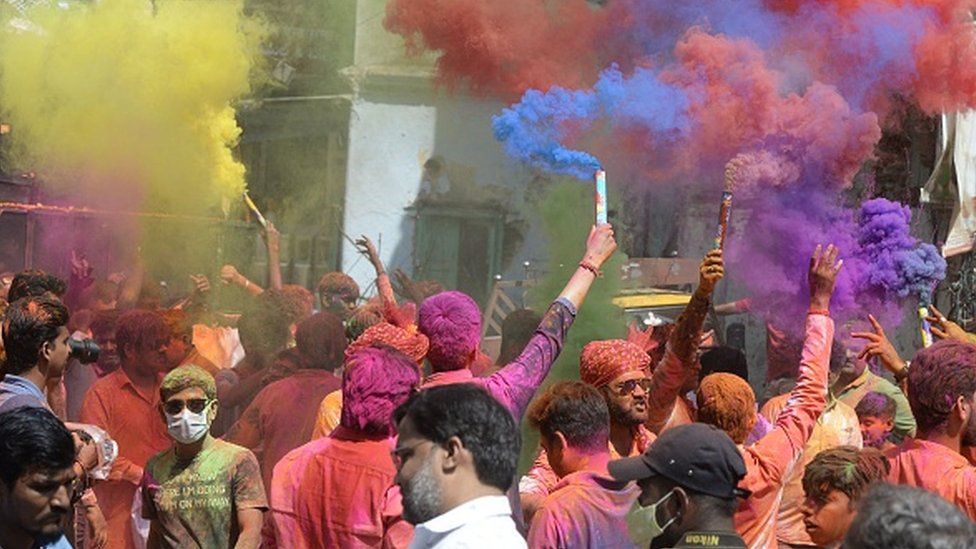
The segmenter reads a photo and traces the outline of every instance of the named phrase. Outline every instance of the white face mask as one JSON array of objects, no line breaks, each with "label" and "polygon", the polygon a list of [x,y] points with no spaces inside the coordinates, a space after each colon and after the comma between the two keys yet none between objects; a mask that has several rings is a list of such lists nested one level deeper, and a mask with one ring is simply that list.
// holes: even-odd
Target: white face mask
[{"label": "white face mask", "polygon": [[180,414],[175,416],[166,413],[168,431],[171,437],[178,442],[184,444],[190,444],[198,441],[208,433],[210,428],[209,413],[211,404],[209,401],[205,408],[199,413],[194,413],[190,411],[188,407],[185,407]]},{"label": "white face mask", "polygon": [[675,493],[674,488],[658,500],[647,507],[642,506],[649,520],[651,530],[658,533],[653,536],[656,537],[661,534],[679,518],[678,516],[674,516],[669,519],[662,525],[658,523],[657,514],[658,508],[670,497]]}]

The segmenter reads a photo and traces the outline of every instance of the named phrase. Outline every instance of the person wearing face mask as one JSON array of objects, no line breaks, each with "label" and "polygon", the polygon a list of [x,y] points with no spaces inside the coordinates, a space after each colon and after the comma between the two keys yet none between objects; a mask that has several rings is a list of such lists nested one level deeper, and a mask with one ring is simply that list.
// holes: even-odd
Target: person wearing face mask
[{"label": "person wearing face mask", "polygon": [[745,548],[746,544],[734,527],[733,518],[741,499],[749,496],[748,491],[739,487],[746,474],[745,462],[736,445],[726,433],[716,427],[700,423],[692,423],[668,429],[641,455],[612,461],[608,464],[609,475],[619,481],[636,481],[641,491],[638,501],[646,510],[653,530],[661,533],[651,543],[652,548],[684,548],[688,547]]},{"label": "person wearing face mask", "polygon": [[258,463],[253,453],[247,449],[214,438],[209,431],[218,406],[215,382],[208,372],[197,366],[185,365],[168,372],[160,386],[160,413],[174,446],[151,457],[146,466],[140,489],[143,515],[151,523],[147,547],[152,548],[171,548],[193,546],[212,548],[259,548],[264,511],[268,508]]}]

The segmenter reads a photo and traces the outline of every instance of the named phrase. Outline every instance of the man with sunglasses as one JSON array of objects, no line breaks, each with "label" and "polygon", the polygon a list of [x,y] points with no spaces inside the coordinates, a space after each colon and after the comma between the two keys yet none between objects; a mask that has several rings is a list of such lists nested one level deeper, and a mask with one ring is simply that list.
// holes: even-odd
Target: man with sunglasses
[{"label": "man with sunglasses", "polygon": [[217,410],[216,387],[212,376],[201,368],[185,364],[166,374],[160,387],[161,415],[174,444],[171,448],[152,457],[146,465],[141,487],[143,517],[151,521],[148,547],[185,547],[191,545],[212,548],[256,548],[260,546],[263,516],[267,503],[258,463],[253,453],[247,449],[213,438],[209,431]]},{"label": "man with sunglasses", "polygon": [[[669,336],[663,357],[652,378],[649,374],[650,358],[647,351],[649,333],[633,341],[617,340],[594,341],[585,346],[580,357],[580,380],[597,388],[606,401],[610,415],[610,455],[613,459],[641,454],[651,443],[667,423],[686,423],[692,420],[676,406],[681,402],[680,393],[692,381],[697,382],[698,373],[697,350],[711,294],[724,274],[722,251],[716,250],[705,256],[700,267],[700,284]],[[528,521],[559,481],[559,476],[552,470],[544,450],[540,452],[531,469],[519,482],[521,505]],[[672,415],[682,417],[673,420]]]}]

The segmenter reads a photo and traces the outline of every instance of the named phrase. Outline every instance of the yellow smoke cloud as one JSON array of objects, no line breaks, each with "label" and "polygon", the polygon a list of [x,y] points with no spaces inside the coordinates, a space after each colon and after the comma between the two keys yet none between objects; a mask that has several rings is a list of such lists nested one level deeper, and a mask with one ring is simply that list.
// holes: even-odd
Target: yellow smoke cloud
[{"label": "yellow smoke cloud", "polygon": [[12,128],[12,157],[18,168],[35,170],[48,183],[79,201],[90,199],[158,211],[200,213],[219,204],[222,197],[238,195],[245,187],[244,166],[234,158],[232,150],[242,132],[236,123],[233,101],[249,95],[258,72],[263,25],[242,13],[240,0],[157,0],[154,7],[148,0],[102,0],[98,2],[42,3],[22,13],[5,13],[0,30],[0,109]]}]

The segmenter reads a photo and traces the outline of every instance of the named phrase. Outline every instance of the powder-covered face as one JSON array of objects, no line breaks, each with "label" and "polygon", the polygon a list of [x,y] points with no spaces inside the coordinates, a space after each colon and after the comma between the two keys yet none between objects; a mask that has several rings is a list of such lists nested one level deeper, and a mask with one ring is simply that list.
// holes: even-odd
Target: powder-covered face
[{"label": "powder-covered face", "polygon": [[644,423],[647,419],[647,393],[645,389],[649,382],[647,376],[640,372],[630,372],[617,377],[601,389],[601,393],[607,402],[612,423],[628,426],[635,426]]},{"label": "powder-covered face", "polygon": [[880,448],[884,445],[888,435],[893,431],[893,422],[891,418],[881,418],[873,416],[860,417],[860,429],[864,445],[869,447]]},{"label": "powder-covered face", "polygon": [[849,528],[856,514],[854,506],[848,496],[839,490],[833,490],[821,499],[809,497],[804,500],[801,508],[804,518],[804,525],[808,534],[813,542],[819,546],[827,546],[841,541]]}]

